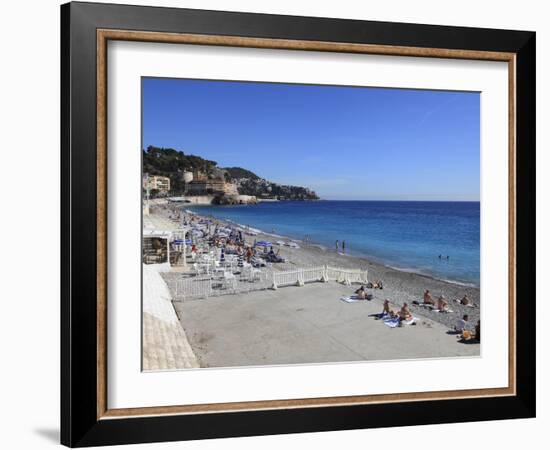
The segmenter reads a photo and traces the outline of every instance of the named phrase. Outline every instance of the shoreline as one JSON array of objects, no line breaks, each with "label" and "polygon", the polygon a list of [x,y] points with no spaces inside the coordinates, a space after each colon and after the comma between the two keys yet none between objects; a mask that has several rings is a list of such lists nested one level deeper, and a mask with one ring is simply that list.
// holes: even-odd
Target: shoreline
[{"label": "shoreline", "polygon": [[[350,258],[365,261],[370,264],[381,266],[385,268],[405,273],[409,273],[432,280],[455,285],[465,288],[481,289],[479,284],[460,280],[456,280],[441,278],[433,274],[426,273],[414,268],[407,269],[394,266],[371,255],[336,252],[320,242],[305,242],[302,238],[298,238],[287,235],[272,233],[234,221],[235,220],[200,213],[184,207],[180,205],[180,209],[185,213],[195,215],[199,217],[206,218],[229,224],[258,233],[258,236],[271,237],[298,243],[303,246],[312,247],[316,247],[330,254],[339,255],[346,258]],[[199,207],[203,206],[212,206],[210,205],[194,205]]]},{"label": "shoreline", "polygon": [[[286,246],[272,245],[275,251],[279,250],[281,256],[285,258],[287,262],[273,265],[273,270],[290,270],[294,267],[311,267],[323,264],[352,269],[367,269],[369,281],[383,280],[384,289],[368,289],[368,293],[373,293],[374,299],[381,302],[388,297],[394,309],[399,308],[404,302],[408,303],[413,313],[452,328],[458,319],[467,314],[472,328],[480,317],[480,287],[460,284],[450,281],[442,280],[420,273],[400,270],[371,260],[361,256],[341,254],[317,244],[305,243],[301,240],[278,235],[279,240],[297,242],[301,247],[296,249]],[[274,234],[265,232],[256,228],[240,225],[229,219],[223,219],[196,212],[180,205],[175,207],[169,206],[164,210],[175,211],[185,214],[192,214],[202,218],[209,218],[221,224],[228,224],[252,231],[257,234],[253,236],[247,235],[246,240],[250,243],[254,240],[273,240]],[[413,301],[422,302],[424,292],[427,288],[435,298],[442,294],[449,303],[449,308],[453,311],[448,313],[438,313],[413,304]],[[461,298],[466,295],[478,306],[474,308],[466,307],[452,300]],[[359,286],[355,285],[348,288],[351,294]]]}]

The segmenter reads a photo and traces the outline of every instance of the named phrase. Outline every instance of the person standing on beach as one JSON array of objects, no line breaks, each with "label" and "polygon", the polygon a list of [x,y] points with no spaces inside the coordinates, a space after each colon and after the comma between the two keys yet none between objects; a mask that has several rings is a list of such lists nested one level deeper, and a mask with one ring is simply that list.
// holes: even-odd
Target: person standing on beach
[{"label": "person standing on beach", "polygon": [[345,253],[345,241],[342,241],[342,252]]},{"label": "person standing on beach", "polygon": [[246,257],[247,263],[250,263],[252,258],[254,254],[254,253],[251,247],[248,247],[246,253]]},{"label": "person standing on beach", "polygon": [[335,243],[336,252],[338,252],[339,248],[339,242],[337,239]]}]

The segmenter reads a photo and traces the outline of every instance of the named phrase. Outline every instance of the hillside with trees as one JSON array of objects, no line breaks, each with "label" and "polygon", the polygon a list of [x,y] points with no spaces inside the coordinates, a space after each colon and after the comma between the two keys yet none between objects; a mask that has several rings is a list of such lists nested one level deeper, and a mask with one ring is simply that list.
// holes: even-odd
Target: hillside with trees
[{"label": "hillside with trees", "polygon": [[315,200],[320,199],[315,192],[305,187],[288,185],[282,185],[264,179],[249,170],[239,167],[219,168],[216,161],[207,160],[195,155],[188,155],[182,151],[171,148],[163,148],[150,146],[142,152],[143,173],[170,177],[172,193],[183,193],[185,186],[182,175],[186,171],[200,171],[211,179],[223,177],[226,182],[234,183],[237,187],[239,194],[256,196],[258,198],[276,198],[282,200]]}]

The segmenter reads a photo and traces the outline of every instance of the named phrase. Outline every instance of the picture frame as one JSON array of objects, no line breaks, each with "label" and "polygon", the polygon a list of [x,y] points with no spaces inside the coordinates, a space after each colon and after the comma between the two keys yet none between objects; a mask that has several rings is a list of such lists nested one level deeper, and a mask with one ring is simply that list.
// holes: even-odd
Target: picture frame
[{"label": "picture frame", "polygon": [[[535,32],[226,12],[72,2],[61,6],[61,262],[61,443],[70,447],[325,431],[535,417],[535,412],[535,187]],[[325,397],[193,405],[151,406],[146,408],[111,409],[107,403],[107,272],[107,188],[107,42],[126,41],[250,48],[435,58],[500,61],[507,62],[509,71],[508,152],[509,182],[508,250],[509,260],[509,347],[508,386],[504,388],[337,397]]]}]

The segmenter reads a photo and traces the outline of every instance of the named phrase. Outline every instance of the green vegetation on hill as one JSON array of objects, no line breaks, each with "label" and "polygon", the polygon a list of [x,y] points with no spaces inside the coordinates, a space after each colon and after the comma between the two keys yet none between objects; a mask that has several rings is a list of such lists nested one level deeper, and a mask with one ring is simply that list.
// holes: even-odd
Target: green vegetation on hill
[{"label": "green vegetation on hill", "polygon": [[206,160],[200,157],[192,155],[186,155],[183,151],[179,151],[171,148],[162,148],[150,146],[143,150],[143,159],[142,161],[144,174],[165,176],[170,178],[172,191],[177,192],[182,192],[184,188],[182,176],[184,171],[189,171],[198,170],[204,173],[212,175],[214,173],[217,163],[214,161]]},{"label": "green vegetation on hill", "polygon": [[249,170],[238,167],[225,167],[227,168],[222,168],[230,175],[228,176],[232,179],[245,179],[243,178],[254,180],[259,180],[260,178],[259,176]]},{"label": "green vegetation on hill", "polygon": [[143,153],[143,174],[166,176],[170,178],[172,192],[179,193],[184,191],[183,171],[199,171],[205,174],[209,178],[217,178],[222,175],[226,181],[235,183],[240,194],[251,195],[261,198],[278,198],[282,200],[314,200],[319,198],[315,192],[305,187],[282,185],[265,180],[249,170],[239,167],[218,168],[216,161],[207,160],[195,155],[187,155],[182,151],[170,148],[161,148],[150,145]]}]

